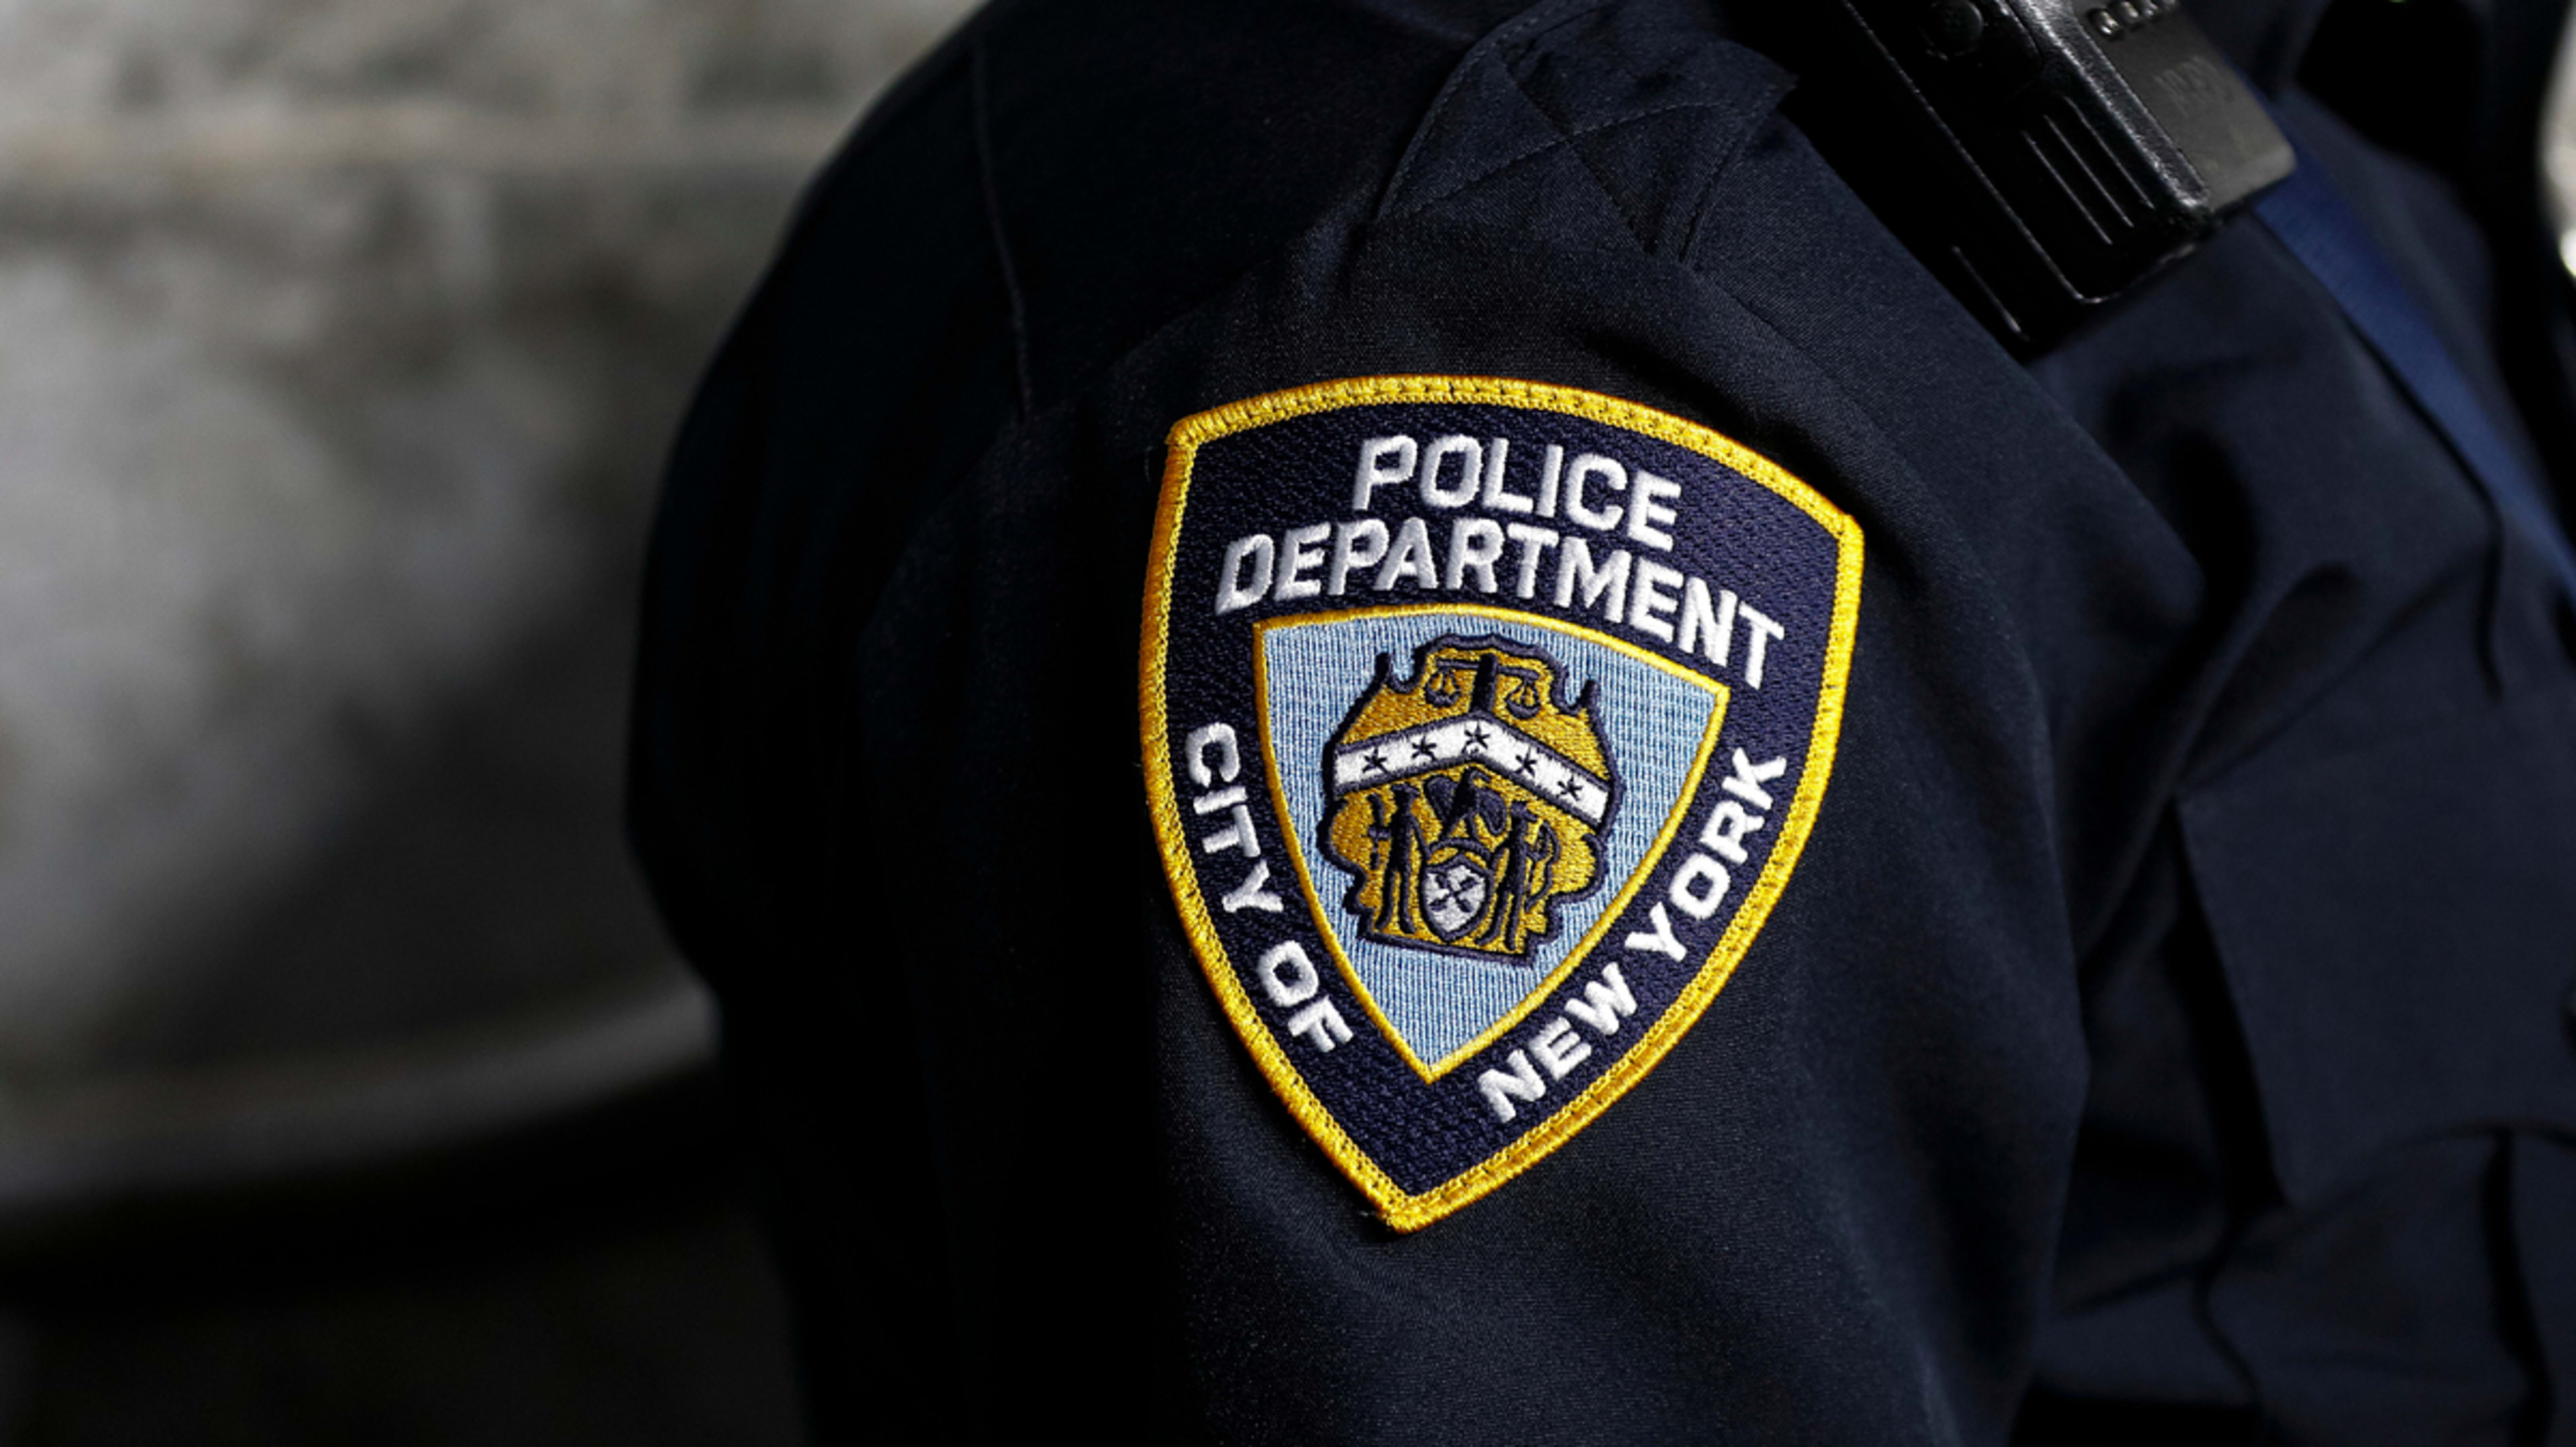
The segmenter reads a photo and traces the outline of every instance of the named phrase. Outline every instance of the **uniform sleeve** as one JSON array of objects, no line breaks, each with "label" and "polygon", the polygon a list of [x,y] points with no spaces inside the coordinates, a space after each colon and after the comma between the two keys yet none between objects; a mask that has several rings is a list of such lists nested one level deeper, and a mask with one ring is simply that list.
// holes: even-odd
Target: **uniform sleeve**
[{"label": "uniform sleeve", "polygon": [[1784,77],[1677,5],[1547,5],[1476,48],[1367,208],[1320,224],[1061,404],[1006,430],[959,485],[907,522],[883,588],[840,654],[788,662],[848,680],[800,724],[837,750],[822,823],[833,871],[798,907],[827,944],[791,1011],[819,1113],[800,1139],[832,1156],[882,1271],[850,1289],[937,1402],[936,1429],[974,1440],[1091,1416],[1243,1442],[2001,1441],[2029,1370],[2086,1082],[2077,961],[2103,935],[2160,807],[2156,760],[2176,746],[2156,689],[2198,603],[2198,576],[2153,509],[1898,247],[1774,112]]}]

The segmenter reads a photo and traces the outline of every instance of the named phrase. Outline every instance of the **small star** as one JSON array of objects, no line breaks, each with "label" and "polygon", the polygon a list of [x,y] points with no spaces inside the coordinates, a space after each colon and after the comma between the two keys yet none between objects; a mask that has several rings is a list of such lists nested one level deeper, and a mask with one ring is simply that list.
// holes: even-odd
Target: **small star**
[{"label": "small star", "polygon": [[1432,757],[1437,757],[1437,746],[1430,738],[1424,738],[1416,741],[1413,745],[1413,754],[1415,758]]},{"label": "small star", "polygon": [[1581,795],[1583,786],[1570,776],[1560,783],[1559,788],[1562,793],[1570,799],[1579,799]]},{"label": "small star", "polygon": [[1385,764],[1382,752],[1377,750],[1372,750],[1363,758],[1369,772],[1385,772]]},{"label": "small star", "polygon": [[1489,743],[1489,732],[1481,725],[1471,726],[1465,736],[1475,745],[1481,749]]},{"label": "small star", "polygon": [[1537,760],[1534,754],[1524,751],[1518,758],[1518,771],[1525,774],[1530,774],[1534,773]]}]

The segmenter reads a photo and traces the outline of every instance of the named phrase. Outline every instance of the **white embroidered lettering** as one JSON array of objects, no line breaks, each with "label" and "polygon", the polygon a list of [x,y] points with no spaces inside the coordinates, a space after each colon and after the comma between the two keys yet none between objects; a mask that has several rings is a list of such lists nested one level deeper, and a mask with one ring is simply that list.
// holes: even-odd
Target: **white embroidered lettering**
[{"label": "white embroidered lettering", "polygon": [[1267,595],[1271,583],[1275,560],[1275,542],[1267,534],[1256,534],[1235,540],[1226,550],[1220,572],[1220,579],[1215,611],[1222,614],[1258,603]]},{"label": "white embroidered lettering", "polygon": [[1734,799],[1721,800],[1712,812],[1700,836],[1701,844],[1727,862],[1739,866],[1746,864],[1749,856],[1742,842],[1745,837],[1764,828],[1768,816],[1749,813]]},{"label": "white embroidered lettering", "polygon": [[1291,1034],[1304,1038],[1320,1052],[1329,1053],[1340,1043],[1348,1041],[1353,1033],[1331,999],[1320,999],[1287,1020],[1287,1028]]},{"label": "white embroidered lettering", "polygon": [[1557,514],[1565,454],[1561,446],[1551,444],[1545,450],[1543,457],[1542,477],[1536,501],[1536,512],[1539,517],[1553,519]]},{"label": "white embroidered lettering", "polygon": [[[1217,723],[1201,727],[1188,735],[1184,745],[1184,757],[1187,770],[1194,783],[1203,788],[1236,779],[1240,775],[1241,759],[1237,735],[1229,724]],[[1212,752],[1218,760],[1212,766],[1208,760]]]},{"label": "white embroidered lettering", "polygon": [[1261,851],[1250,813],[1246,805],[1238,804],[1231,808],[1232,823],[1227,827],[1205,837],[1202,841],[1203,852],[1213,854],[1232,848],[1237,850],[1246,858],[1257,858]]},{"label": "white embroidered lettering", "polygon": [[1234,889],[1221,896],[1220,903],[1229,916],[1248,908],[1274,913],[1283,912],[1284,905],[1279,895],[1266,887],[1270,876],[1270,868],[1266,861],[1256,860],[1243,882]]},{"label": "white embroidered lettering", "polygon": [[[1444,509],[1461,507],[1474,500],[1479,490],[1483,469],[1483,449],[1475,439],[1460,435],[1437,438],[1423,454],[1419,474],[1420,494],[1426,506]],[[1456,483],[1444,487],[1441,480],[1443,464],[1453,457],[1458,461]]]},{"label": "white embroidered lettering", "polygon": [[1300,1005],[1315,996],[1321,987],[1320,975],[1300,942],[1292,940],[1275,945],[1261,957],[1255,972],[1272,1004],[1283,1009]]},{"label": "white embroidered lettering", "polygon": [[1453,524],[1445,584],[1451,590],[1460,590],[1466,574],[1474,574],[1480,591],[1490,594],[1498,591],[1493,567],[1506,548],[1503,527],[1488,519],[1468,517],[1459,519]]},{"label": "white embroidered lettering", "polygon": [[1753,765],[1744,751],[1738,747],[1733,754],[1731,773],[1722,785],[1725,791],[1766,812],[1773,807],[1773,796],[1764,786],[1781,777],[1787,771],[1788,761],[1785,757],[1776,757],[1760,765]]},{"label": "white embroidered lettering", "polygon": [[1740,612],[1747,624],[1748,648],[1744,675],[1749,685],[1757,689],[1762,686],[1766,641],[1783,639],[1785,635],[1781,625],[1748,605],[1742,605]]},{"label": "white embroidered lettering", "polygon": [[1626,534],[1633,540],[1664,551],[1671,551],[1676,545],[1668,526],[1678,520],[1677,510],[1660,504],[1659,498],[1679,497],[1683,490],[1678,483],[1638,469],[1631,476],[1630,510]]},{"label": "white embroidered lettering", "polygon": [[1362,444],[1352,506],[1353,511],[1364,512],[1370,510],[1372,493],[1378,487],[1406,482],[1415,475],[1418,445],[1410,436],[1371,438]]},{"label": "white embroidered lettering", "polygon": [[1628,484],[1627,470],[1617,461],[1599,455],[1586,453],[1574,458],[1567,468],[1564,503],[1565,514],[1570,520],[1597,531],[1607,532],[1617,527],[1624,510],[1617,504],[1595,509],[1585,499],[1586,479],[1598,479],[1609,491],[1624,491]]},{"label": "white embroidered lettering", "polygon": [[1606,560],[1596,566],[1588,544],[1582,538],[1570,537],[1561,541],[1554,603],[1561,608],[1573,606],[1579,588],[1583,608],[1598,608],[1614,622],[1624,615],[1631,556],[1624,550],[1612,550]]},{"label": "white embroidered lettering", "polygon": [[1654,926],[1654,932],[1632,932],[1625,938],[1625,948],[1632,951],[1658,953],[1678,962],[1685,957],[1685,949],[1676,937],[1665,904],[1657,903],[1651,908],[1650,917]]},{"label": "white embroidered lettering", "polygon": [[[1675,639],[1674,624],[1663,616],[1677,611],[1679,600],[1670,590],[1684,585],[1685,577],[1679,571],[1646,558],[1639,558],[1629,598],[1628,622],[1630,627],[1668,643]],[[1648,475],[1639,473],[1641,480]]]},{"label": "white embroidered lettering", "polygon": [[1382,521],[1373,518],[1337,524],[1328,572],[1326,591],[1333,597],[1344,596],[1350,574],[1356,570],[1365,573],[1384,559],[1389,547],[1389,532]]},{"label": "white embroidered lettering", "polygon": [[1586,984],[1583,999],[1567,998],[1566,1010],[1602,1036],[1615,1034],[1622,1018],[1633,1016],[1638,1008],[1636,1002],[1616,963],[1604,966],[1599,978]]},{"label": "white embroidered lettering", "polygon": [[1534,1102],[1545,1095],[1545,1084],[1523,1050],[1514,1050],[1509,1058],[1510,1072],[1491,1069],[1482,1072],[1478,1080],[1479,1087],[1498,1121],[1507,1123],[1515,1119],[1517,1112],[1516,1102]]},{"label": "white embroidered lettering", "polygon": [[1525,600],[1535,597],[1538,571],[1547,550],[1559,542],[1560,536],[1556,531],[1518,523],[1506,525],[1506,535],[1518,545],[1517,554],[1518,565],[1516,589],[1517,596]]},{"label": "white embroidered lettering", "polygon": [[1282,535],[1283,551],[1273,597],[1282,601],[1317,596],[1322,592],[1322,582],[1306,575],[1324,565],[1325,555],[1322,545],[1334,530],[1327,523],[1292,529]]},{"label": "white embroidered lettering", "polygon": [[1393,547],[1374,580],[1374,588],[1379,591],[1391,590],[1397,581],[1410,577],[1422,588],[1438,589],[1440,582],[1437,561],[1423,520],[1409,517],[1400,526]]},{"label": "white embroidered lettering", "polygon": [[1676,875],[1668,891],[1671,902],[1692,918],[1702,920],[1711,919],[1722,903],[1731,883],[1728,872],[1708,854],[1695,853],[1689,857]]},{"label": "white embroidered lettering", "polygon": [[1505,470],[1509,447],[1508,440],[1497,436],[1489,442],[1482,505],[1489,510],[1528,515],[1533,511],[1533,500],[1527,496],[1510,492],[1507,488]]},{"label": "white embroidered lettering", "polygon": [[1577,1065],[1592,1054],[1592,1046],[1575,1033],[1572,1022],[1561,1016],[1552,1021],[1530,1040],[1529,1048],[1532,1055],[1547,1068],[1552,1077],[1561,1080]]},{"label": "white embroidered lettering", "polygon": [[1730,651],[1730,634],[1737,605],[1736,595],[1731,591],[1720,589],[1720,604],[1713,611],[1707,585],[1694,576],[1685,583],[1677,647],[1686,654],[1697,648],[1713,663],[1724,666]]}]

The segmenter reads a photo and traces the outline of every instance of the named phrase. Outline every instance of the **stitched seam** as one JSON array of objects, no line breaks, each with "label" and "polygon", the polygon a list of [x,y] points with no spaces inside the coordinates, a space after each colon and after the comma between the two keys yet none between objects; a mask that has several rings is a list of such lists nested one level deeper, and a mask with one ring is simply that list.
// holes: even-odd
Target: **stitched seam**
[{"label": "stitched seam", "polygon": [[1506,77],[1527,106],[1546,120],[1567,144],[1569,150],[1614,214],[1620,218],[1642,253],[1652,254],[1652,240],[1643,225],[1605,178],[1584,147],[1572,144],[1578,135],[1590,135],[1603,128],[1599,125],[1581,130],[1569,130],[1563,115],[1529,91],[1520,63],[1536,51],[1542,36],[1532,36],[1509,57],[1503,69]]},{"label": "stitched seam", "polygon": [[1005,294],[1012,341],[1013,368],[1018,415],[1023,422],[1035,411],[1025,300],[1002,221],[990,127],[986,49],[980,41],[971,49],[969,61],[970,105],[980,189],[988,233]]},{"label": "stitched seam", "polygon": [[1505,22],[1470,49],[1452,71],[1418,123],[1384,189],[1377,213],[1380,219],[1391,219],[1390,208],[1412,174],[1414,165],[1437,123],[1451,107],[1456,95],[1476,69],[1507,46],[1541,34],[1607,5],[1613,0],[1558,0],[1554,3],[1544,3]]},{"label": "stitched seam", "polygon": [[1711,169],[1708,179],[1692,211],[1680,255],[1686,265],[1698,253],[1710,215],[1715,209],[1722,182],[1748,149],[1754,137],[1777,111],[1778,106],[1791,87],[1787,84],[1775,83],[1766,103],[1752,121],[1742,128]]},{"label": "stitched seam", "polygon": [[1712,101],[1687,101],[1670,103],[1632,114],[1590,124],[1531,147],[1448,189],[1407,208],[1400,216],[1407,217],[1417,214],[1497,177],[1506,171],[1562,147],[1581,137],[1673,112],[1692,110],[1725,110],[1731,107]]},{"label": "stitched seam", "polygon": [[1652,254],[1652,240],[1637,217],[1621,200],[1604,179],[1584,148],[1569,144],[1567,148],[1575,158],[1611,208],[1620,218],[1642,252]]},{"label": "stitched seam", "polygon": [[[1525,102],[1559,131],[1571,152],[1610,207],[1620,217],[1642,252],[1652,254],[1652,241],[1639,221],[1608,184],[1583,148],[1572,144],[1577,133],[1567,131],[1554,114],[1528,91],[1523,77],[1515,70],[1507,67],[1505,73]],[[1602,128],[1597,126],[1583,134],[1590,134]]]}]

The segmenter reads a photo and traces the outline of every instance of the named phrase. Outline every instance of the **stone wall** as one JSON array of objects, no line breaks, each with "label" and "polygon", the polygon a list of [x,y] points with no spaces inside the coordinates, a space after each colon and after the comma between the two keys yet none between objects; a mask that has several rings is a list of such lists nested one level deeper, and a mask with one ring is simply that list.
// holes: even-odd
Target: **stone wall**
[{"label": "stone wall", "polygon": [[672,1006],[678,983],[613,836],[629,596],[654,471],[695,373],[755,275],[798,185],[891,74],[959,18],[950,0],[0,0],[0,1202],[10,1193],[12,1145],[170,1120],[186,1100],[215,1121],[230,1093],[327,1090],[373,1078],[429,1047],[645,1007],[664,1052],[704,1044],[704,1009]]}]

